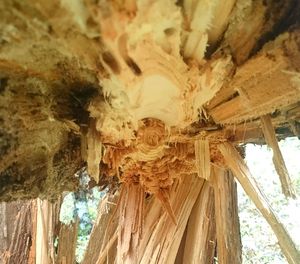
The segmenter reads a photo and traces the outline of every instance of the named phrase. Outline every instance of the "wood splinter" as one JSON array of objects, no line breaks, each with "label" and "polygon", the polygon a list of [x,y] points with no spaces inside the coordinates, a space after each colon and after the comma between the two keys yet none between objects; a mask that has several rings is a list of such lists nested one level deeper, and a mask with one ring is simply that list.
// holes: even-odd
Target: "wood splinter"
[{"label": "wood splinter", "polygon": [[210,158],[209,141],[206,139],[201,139],[196,141],[195,142],[195,153],[196,165],[198,176],[199,177],[208,180],[210,179],[211,169],[210,162]]},{"label": "wood splinter", "polygon": [[265,115],[261,117],[261,123],[263,132],[266,142],[271,149],[273,150],[273,161],[276,171],[279,176],[281,184],[282,190],[285,196],[288,197],[296,198],[295,191],[292,185],[292,183],[285,163],[277,141],[275,132],[270,115]]},{"label": "wood splinter", "polygon": [[254,203],[265,219],[266,219],[276,236],[283,253],[290,264],[296,264],[300,263],[300,253],[297,249],[293,241],[287,231],[283,225],[278,219],[269,203],[267,199],[258,186],[254,178],[250,173],[249,169],[240,155],[236,149],[229,143],[226,142],[219,145],[219,149],[224,157],[226,164],[236,177],[247,194]]}]

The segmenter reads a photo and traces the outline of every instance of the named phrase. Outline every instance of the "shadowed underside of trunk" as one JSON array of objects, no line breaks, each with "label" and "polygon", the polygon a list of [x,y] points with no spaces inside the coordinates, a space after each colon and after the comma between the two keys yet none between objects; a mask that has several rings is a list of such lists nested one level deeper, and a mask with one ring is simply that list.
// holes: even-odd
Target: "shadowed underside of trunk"
[{"label": "shadowed underside of trunk", "polygon": [[99,252],[88,252],[84,263],[102,263],[109,257],[121,263],[172,263],[176,262],[211,263],[217,250],[220,263],[241,263],[235,183],[231,171],[272,227],[290,264],[299,262],[299,254],[288,234],[276,217],[253,179],[236,148],[237,144],[250,142],[267,143],[273,150],[275,167],[281,181],[283,192],[287,197],[296,197],[277,140],[292,135],[300,137],[300,4],[297,0],[279,1],[241,0],[219,1],[194,0],[173,1],[125,0],[115,1],[63,0],[12,1],[4,0],[0,4],[0,200],[7,201],[40,197],[53,201],[61,192],[78,189],[78,178],[73,175],[85,165],[95,185],[117,184],[119,201],[115,212],[94,230],[105,233],[105,238],[95,245],[96,234],[89,245]]}]

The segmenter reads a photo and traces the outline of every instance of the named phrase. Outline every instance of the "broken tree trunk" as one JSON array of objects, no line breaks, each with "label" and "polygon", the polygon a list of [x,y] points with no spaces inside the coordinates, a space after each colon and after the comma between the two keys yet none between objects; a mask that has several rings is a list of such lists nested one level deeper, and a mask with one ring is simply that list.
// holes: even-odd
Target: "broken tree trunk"
[{"label": "broken tree trunk", "polygon": [[214,167],[214,176],[213,181],[215,201],[216,226],[217,236],[217,251],[218,263],[223,264],[231,263],[232,264],[242,264],[242,248],[240,234],[240,229],[238,213],[237,194],[237,189],[236,184],[232,175],[230,171],[220,168]]},{"label": "broken tree trunk", "polygon": [[215,214],[214,197],[214,193],[213,189],[208,182],[205,182],[194,206],[188,221],[186,238],[185,239],[185,243],[184,254],[182,263],[201,264],[213,263],[215,254],[216,244],[216,229]]},{"label": "broken tree trunk", "polygon": [[145,221],[142,238],[137,251],[140,253],[139,260],[144,263],[153,263],[154,260],[158,263],[174,263],[180,243],[186,227],[189,216],[200,192],[201,192],[204,181],[200,179],[195,175],[187,175],[182,177],[181,181],[175,183],[170,194],[171,205],[174,211],[174,214],[177,221],[177,225],[175,225],[169,215],[165,212],[158,211],[159,215],[155,214],[159,208],[157,202],[159,201],[154,201],[149,209],[146,207]]},{"label": "broken tree trunk", "polygon": [[[178,179],[172,188],[170,195],[171,205],[173,209],[177,224],[175,225],[171,217],[166,212],[162,210],[159,200],[153,197],[148,201],[146,201],[143,229],[138,244],[135,248],[132,248],[132,240],[129,241],[129,257],[125,254],[119,263],[125,263],[134,251],[136,255],[136,263],[157,263],[174,263],[187,223],[189,217],[194,204],[200,192],[201,192],[204,181],[195,175],[185,175],[179,182]],[[99,258],[99,264],[107,261],[108,254],[109,250],[106,252],[103,246]],[[112,241],[106,243],[111,243],[116,239],[114,230],[109,230],[109,238],[105,241]]]},{"label": "broken tree trunk", "polygon": [[[288,109],[290,119],[276,117],[276,126],[283,127],[288,122],[298,122],[300,113],[294,105],[299,103],[299,17],[300,3],[295,0],[277,1],[211,0],[190,1],[158,0],[125,1],[43,0],[1,0],[0,5],[0,131],[0,200],[37,197],[55,199],[62,191],[76,189],[77,180],[73,175],[86,161],[91,175],[98,184],[115,183],[125,189],[119,204],[120,230],[114,222],[97,255],[90,256],[94,262],[115,261],[115,242],[118,236],[120,256],[125,261],[132,261],[132,248],[136,249],[138,262],[173,263],[191,211],[205,180],[194,177],[196,173],[206,179],[210,179],[210,163],[222,166],[222,158],[216,147],[221,141],[244,141],[243,135],[251,136],[240,127],[245,122],[259,128],[256,122],[260,116],[276,111],[283,112]],[[43,243],[36,242],[39,261],[48,262],[46,246],[46,224],[42,227],[41,212],[39,208],[36,240],[43,238]],[[145,219],[143,236],[140,230],[144,194],[144,190],[151,198],[145,201]]]},{"label": "broken tree trunk", "polygon": [[282,190],[285,196],[294,198],[296,197],[294,189],[285,163],[281,152],[278,143],[275,132],[270,115],[265,115],[261,117],[261,123],[264,136],[265,139],[270,148],[273,150],[273,162],[278,175],[280,179]]},{"label": "broken tree trunk", "polygon": [[259,188],[244,161],[235,148],[229,143],[223,143],[218,146],[224,158],[227,165],[233,173],[240,183],[247,194],[251,199],[273,230],[277,238],[283,253],[290,264],[295,264],[300,263],[300,253],[297,249],[295,245],[287,231],[283,225],[278,219],[273,210],[269,204],[267,199]]}]

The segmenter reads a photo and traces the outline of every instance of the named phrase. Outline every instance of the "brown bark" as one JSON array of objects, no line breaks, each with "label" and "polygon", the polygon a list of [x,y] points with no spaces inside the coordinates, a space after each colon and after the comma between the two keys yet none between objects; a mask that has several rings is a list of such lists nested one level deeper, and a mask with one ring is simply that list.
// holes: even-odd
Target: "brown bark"
[{"label": "brown bark", "polygon": [[2,203],[0,212],[2,216],[2,220],[0,223],[1,230],[0,255],[0,259],[1,263],[9,264],[22,263],[28,263],[33,240],[32,223],[32,202],[28,201],[29,202],[22,202]]},{"label": "brown bark", "polygon": [[30,251],[30,248],[32,244],[32,235],[31,212],[31,207],[30,203],[21,208],[17,216],[17,218],[14,224],[15,228],[13,234],[11,243],[8,251],[10,256],[7,263],[9,264],[18,263],[24,263],[28,262],[29,255]]}]

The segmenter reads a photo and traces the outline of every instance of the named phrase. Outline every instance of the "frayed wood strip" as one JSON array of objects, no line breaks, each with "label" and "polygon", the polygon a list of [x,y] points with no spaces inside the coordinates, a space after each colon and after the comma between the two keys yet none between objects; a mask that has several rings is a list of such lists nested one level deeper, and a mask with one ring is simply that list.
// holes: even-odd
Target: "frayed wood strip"
[{"label": "frayed wood strip", "polygon": [[187,227],[187,232],[184,251],[183,262],[181,263],[195,263],[202,264],[213,263],[215,251],[216,243],[216,228],[215,221],[214,198],[214,193],[213,189],[210,185],[210,183],[206,181],[203,186],[190,215]]},{"label": "frayed wood strip", "polygon": [[223,168],[219,168],[215,166],[213,169],[213,182],[215,201],[216,227],[217,241],[218,263],[229,263],[242,264],[242,252],[239,221],[238,214],[237,194],[236,183],[231,172]]},{"label": "frayed wood strip", "polygon": [[105,246],[105,247],[99,256],[98,260],[97,260],[96,264],[100,264],[104,263],[106,258],[107,258],[108,253],[113,245],[116,241],[118,237],[118,231],[116,231]]},{"label": "frayed wood strip", "polygon": [[159,205],[159,201],[155,198],[149,201],[146,208],[146,215],[143,236],[137,250],[141,254],[138,259],[138,263],[174,263],[183,235],[189,217],[193,206],[202,188],[204,182],[203,179],[199,179],[196,175],[187,175],[183,177],[181,181],[175,181],[170,192],[170,203],[176,217],[177,225],[174,225],[170,216],[166,214],[162,214],[162,211]]},{"label": "frayed wood strip", "polygon": [[169,198],[166,190],[165,189],[161,189],[155,196],[159,199],[163,207],[166,211],[172,220],[175,225],[177,225],[177,221],[173,210],[170,202],[170,198]]},{"label": "frayed wood strip", "polygon": [[141,211],[143,207],[143,190],[141,186],[137,184],[125,184],[121,187],[125,189],[124,190],[123,195],[119,198],[121,199],[120,204],[119,228],[118,241],[118,263],[123,263],[127,261],[130,263],[135,263],[137,256],[133,251],[138,246],[140,238],[142,225],[141,225],[143,216]]},{"label": "frayed wood strip", "polygon": [[283,225],[278,219],[264,194],[262,192],[259,188],[254,178],[251,174],[247,166],[242,158],[236,149],[230,144],[225,142],[219,145],[219,149],[224,157],[226,163],[240,183],[247,194],[251,199],[269,224],[275,234],[277,238],[282,251],[289,263],[294,264],[300,263],[300,254],[290,236],[287,231]]},{"label": "frayed wood strip", "polygon": [[295,191],[292,185],[292,183],[285,163],[281,152],[278,144],[275,132],[270,115],[265,115],[261,117],[261,123],[263,132],[266,142],[273,151],[273,161],[276,171],[279,176],[281,184],[282,190],[285,196],[288,197],[296,198]]},{"label": "frayed wood strip", "polygon": [[199,177],[208,180],[210,179],[211,167],[210,160],[210,156],[209,141],[206,139],[202,139],[195,141],[195,155],[197,172]]}]

